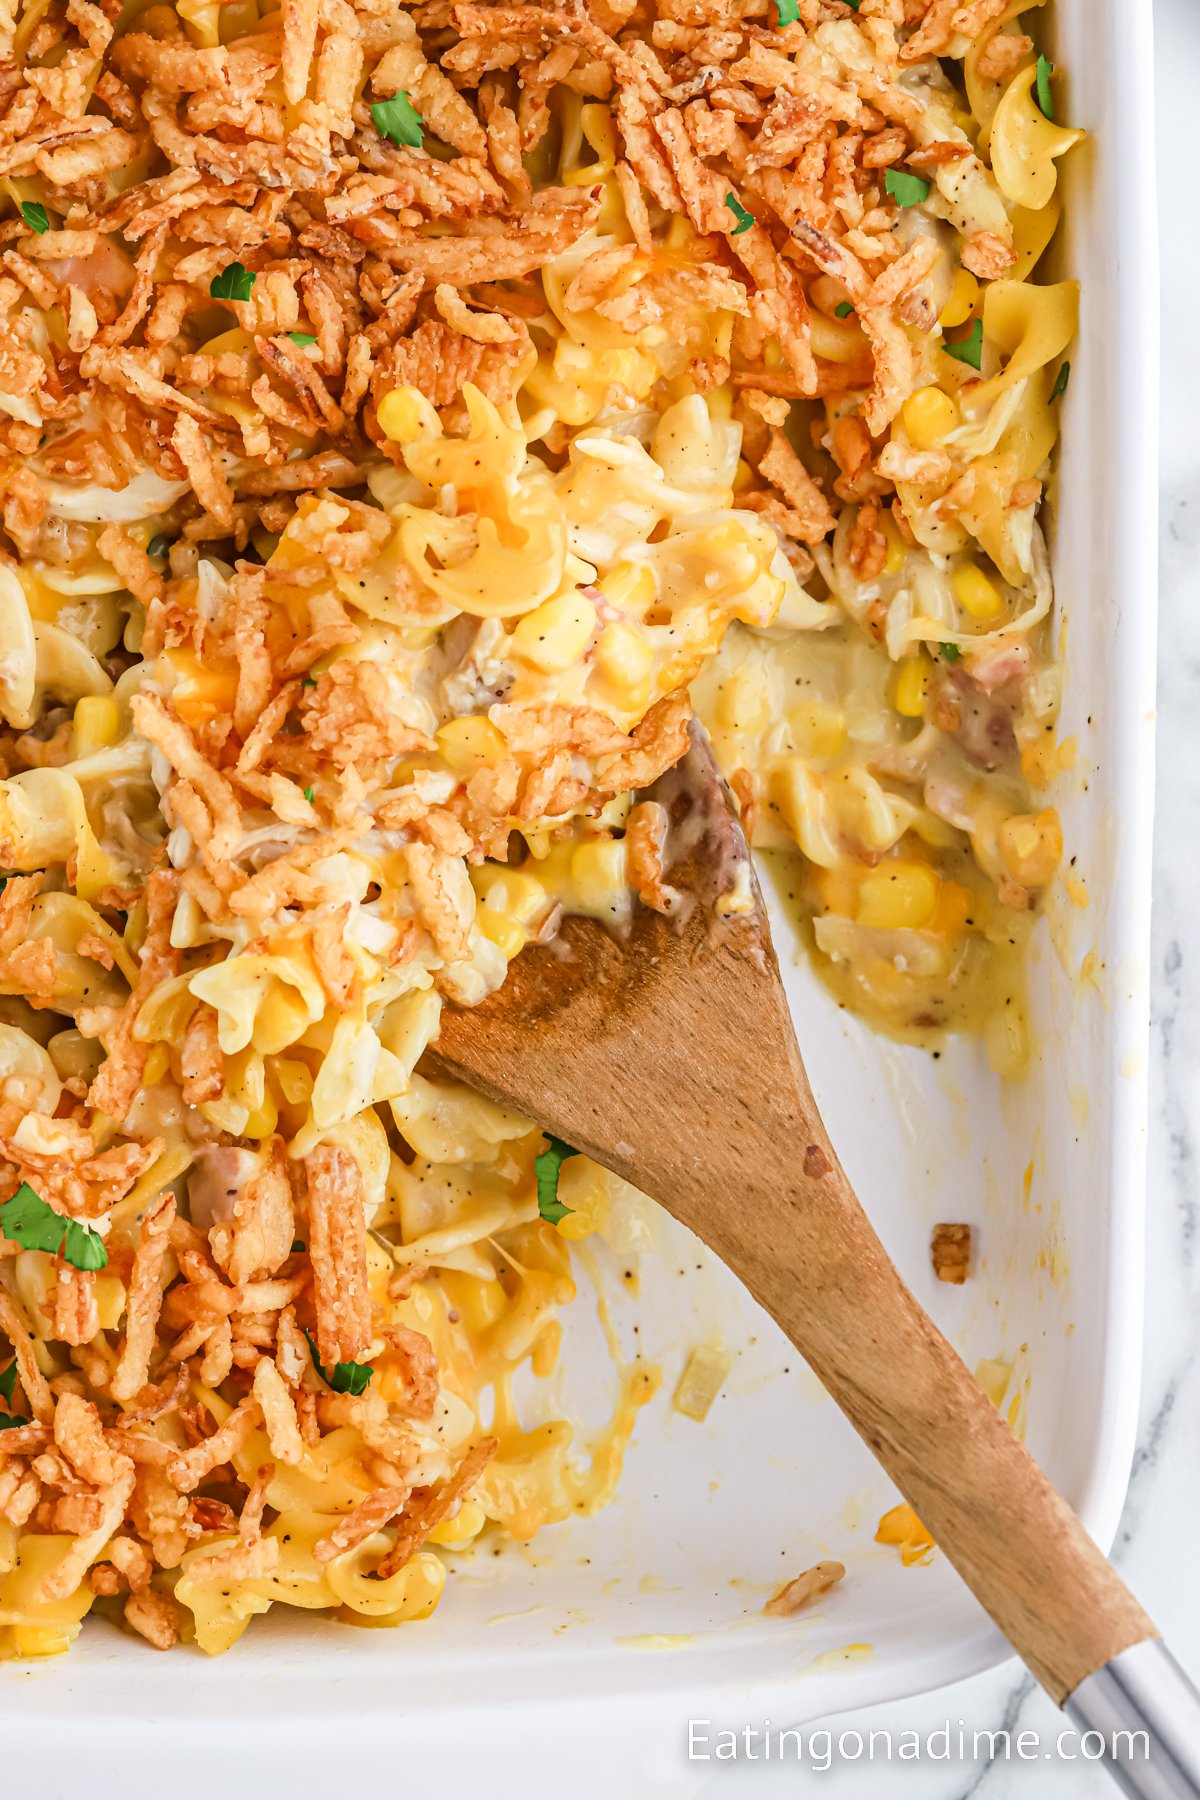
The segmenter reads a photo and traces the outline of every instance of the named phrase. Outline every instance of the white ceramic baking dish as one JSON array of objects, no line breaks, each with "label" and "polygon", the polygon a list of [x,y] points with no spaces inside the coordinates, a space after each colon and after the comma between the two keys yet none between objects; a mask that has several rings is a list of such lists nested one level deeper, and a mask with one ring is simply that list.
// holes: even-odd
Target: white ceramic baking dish
[{"label": "white ceramic baking dish", "polygon": [[[695,1243],[664,1218],[636,1303],[615,1280],[606,1281],[621,1338],[664,1364],[664,1390],[642,1416],[616,1505],[600,1517],[547,1531],[530,1550],[461,1560],[436,1618],[395,1632],[355,1631],[278,1608],[222,1660],[156,1655],[106,1629],[89,1630],[68,1658],[39,1667],[0,1665],[4,1788],[25,1776],[39,1795],[273,1793],[290,1781],[467,1791],[486,1773],[493,1795],[688,1793],[698,1785],[686,1762],[688,1717],[791,1723],[935,1686],[1000,1661],[1006,1649],[945,1563],[910,1568],[872,1541],[878,1518],[897,1498],[776,1329]],[[939,1061],[880,1042],[834,1009],[778,921],[778,941],[812,1082],[853,1181],[905,1276],[968,1359],[1008,1362],[1031,1446],[1102,1544],[1111,1540],[1127,1482],[1138,1391],[1154,683],[1156,328],[1150,0],[1057,0],[1051,49],[1064,71],[1065,114],[1093,134],[1066,162],[1067,223],[1057,258],[1083,281],[1082,323],[1067,398],[1054,556],[1067,666],[1064,732],[1078,737],[1078,763],[1058,794],[1069,855],[1091,898],[1085,911],[1059,901],[1038,935],[1031,975],[1039,1054],[1028,1081],[1003,1092],[974,1045],[958,1042]],[[571,1310],[563,1387],[584,1421],[602,1418],[613,1378],[588,1293]],[[720,1333],[737,1359],[723,1395],[703,1426],[672,1413],[669,1398],[689,1345]],[[787,1622],[763,1619],[761,1602],[776,1582],[831,1554],[848,1564],[848,1580],[818,1609]],[[928,1267],[928,1230],[937,1219],[972,1221],[983,1252],[976,1279],[960,1290],[937,1285]]]}]

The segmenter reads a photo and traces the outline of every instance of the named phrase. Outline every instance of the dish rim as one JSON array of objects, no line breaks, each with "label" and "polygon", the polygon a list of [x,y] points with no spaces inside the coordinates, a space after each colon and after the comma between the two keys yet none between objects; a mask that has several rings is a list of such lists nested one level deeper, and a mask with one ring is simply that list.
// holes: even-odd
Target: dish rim
[{"label": "dish rim", "polygon": [[[1157,613],[1154,607],[1124,645],[1107,742],[1111,767],[1120,769],[1121,839],[1110,937],[1113,990],[1103,1052],[1112,1077],[1113,1105],[1104,1125],[1109,1206],[1102,1413],[1098,1419],[1076,1511],[1103,1550],[1113,1542],[1127,1488],[1137,1432],[1143,1338],[1150,943]],[[1119,69],[1120,105],[1108,111],[1105,160],[1112,179],[1106,198],[1115,252],[1108,303],[1113,329],[1110,359],[1102,370],[1099,339],[1089,347],[1089,382],[1108,381],[1108,440],[1087,452],[1101,492],[1122,494],[1113,526],[1112,590],[1119,596],[1156,593],[1159,325],[1151,0],[1106,0],[1098,59],[1113,94]],[[997,1667],[1012,1656],[1002,1637],[981,1618],[979,1628],[901,1660],[869,1661],[755,1686],[752,1709],[788,1725],[907,1698]],[[674,1697],[692,1708],[728,1702],[741,1684],[734,1659],[722,1680],[697,1682],[685,1655],[667,1655],[640,1695],[633,1665],[623,1698],[608,1691],[569,1700],[584,1739],[583,1717],[623,1708],[622,1725],[655,1715],[661,1728]],[[390,1722],[382,1708],[359,1709],[354,1723],[387,1730]],[[79,1720],[89,1731],[127,1728],[129,1721],[99,1719],[84,1711]],[[1092,0],[1057,0],[1057,8],[1101,11]],[[467,1707],[485,1736],[488,1704]],[[158,1722],[172,1732],[185,1722],[177,1713]],[[1137,1059],[1137,1074],[1121,1073],[1131,1056]],[[260,1697],[263,1723],[272,1717],[266,1697]]]}]

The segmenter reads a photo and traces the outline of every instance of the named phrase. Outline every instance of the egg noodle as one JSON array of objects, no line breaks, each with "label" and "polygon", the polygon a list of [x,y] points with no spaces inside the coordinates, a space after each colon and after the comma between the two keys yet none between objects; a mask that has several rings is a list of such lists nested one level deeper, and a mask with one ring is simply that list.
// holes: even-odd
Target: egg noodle
[{"label": "egg noodle", "polygon": [[520,1538],[607,1502],[655,1370],[617,1366],[608,1428],[580,1444],[567,1420],[523,1422],[529,1388],[556,1368],[574,1241],[598,1231],[626,1255],[645,1242],[645,1204],[631,1188],[500,1108],[418,1069],[444,1006],[477,1004],[525,947],[550,942],[565,909],[620,925],[640,903],[665,909],[662,810],[635,795],[682,755],[694,700],[759,847],[783,850],[819,964],[843,999],[898,1036],[981,1028],[998,1068],[1022,1063],[1020,944],[1062,852],[1058,817],[1042,800],[1057,767],[1050,579],[1039,514],[1076,318],[1075,284],[1031,279],[1057,224],[1056,160],[1081,134],[1054,121],[1059,82],[1038,43],[1038,6],[989,0],[589,0],[564,8],[453,0],[10,0],[0,11],[0,864],[0,1654],[29,1658],[66,1649],[93,1607],[163,1649],[181,1639],[216,1653],[279,1603],[379,1626],[430,1614],[452,1558],[484,1533]]}]

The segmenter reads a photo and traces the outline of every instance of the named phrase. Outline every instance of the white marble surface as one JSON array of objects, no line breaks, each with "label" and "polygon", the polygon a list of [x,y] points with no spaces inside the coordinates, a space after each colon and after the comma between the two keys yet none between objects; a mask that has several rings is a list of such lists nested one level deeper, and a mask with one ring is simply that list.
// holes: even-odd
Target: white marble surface
[{"label": "white marble surface", "polygon": [[[1196,1552],[1196,1504],[1200,1486],[1200,1272],[1196,1237],[1200,1216],[1200,954],[1195,925],[1200,867],[1200,784],[1195,775],[1200,669],[1200,337],[1195,320],[1200,262],[1194,219],[1195,161],[1191,138],[1200,50],[1200,8],[1194,0],[1155,0],[1159,192],[1162,251],[1163,400],[1161,466],[1158,782],[1154,884],[1153,1009],[1148,1203],[1147,1326],[1139,1445],[1114,1558],[1194,1678],[1200,1676],[1200,1559]],[[1116,1793],[1108,1777],[1095,1766],[1050,1759],[988,1763],[955,1758],[941,1762],[846,1763],[820,1776],[777,1761],[731,1764],[711,1785],[698,1774],[697,1789],[720,1800],[748,1795],[760,1800],[809,1788],[846,1800],[920,1794],[924,1799],[1073,1800]],[[973,1730],[1034,1730],[1051,1743],[1064,1722],[1016,1664],[933,1694],[829,1721],[837,1728],[932,1731],[947,1721]]]}]

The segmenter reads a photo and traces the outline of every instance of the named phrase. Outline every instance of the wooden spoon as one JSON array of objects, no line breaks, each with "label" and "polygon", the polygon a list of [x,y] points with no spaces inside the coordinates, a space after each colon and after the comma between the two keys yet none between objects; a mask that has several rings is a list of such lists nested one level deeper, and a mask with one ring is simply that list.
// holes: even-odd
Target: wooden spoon
[{"label": "wooden spoon", "polygon": [[[824,1129],[802,1064],[745,838],[698,726],[689,754],[648,792],[669,814],[667,877],[683,898],[675,918],[638,906],[624,943],[590,920],[569,918],[553,948],[527,950],[512,963],[505,984],[476,1009],[445,1010],[432,1064],[528,1117],[658,1199],[726,1261],[792,1340],[1010,1642],[1058,1705],[1119,1654],[1157,1635],[1155,1627],[948,1343],[909,1293],[869,1224]],[[739,892],[751,902],[747,911],[727,911],[722,898]]]}]

